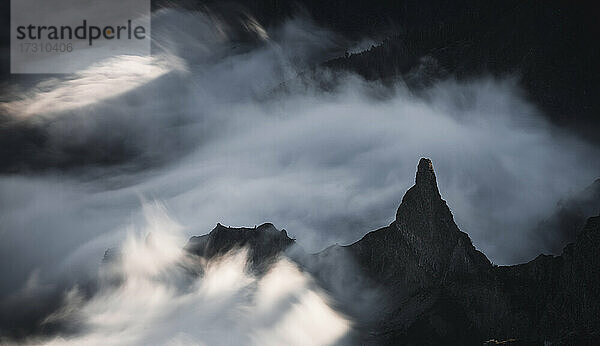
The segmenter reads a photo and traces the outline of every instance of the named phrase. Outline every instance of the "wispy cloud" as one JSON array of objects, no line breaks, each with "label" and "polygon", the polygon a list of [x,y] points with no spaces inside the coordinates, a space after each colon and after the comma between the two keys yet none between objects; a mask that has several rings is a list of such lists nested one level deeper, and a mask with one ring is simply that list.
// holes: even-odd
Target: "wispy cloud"
[{"label": "wispy cloud", "polygon": [[[286,259],[282,259],[260,278],[246,272],[246,251],[237,251],[207,262],[189,256],[183,251],[181,242],[185,237],[177,224],[168,217],[164,208],[157,204],[145,207],[146,226],[141,230],[132,230],[122,247],[120,260],[102,268],[98,292],[89,300],[82,298],[75,288],[66,294],[64,306],[46,319],[46,323],[57,322],[74,323],[82,329],[76,336],[62,336],[47,340],[33,340],[45,345],[130,345],[151,344],[174,345],[237,345],[241,344],[264,345],[332,345],[350,330],[351,322],[328,306],[326,296],[315,288],[311,278]],[[192,272],[202,273],[198,278]]]},{"label": "wispy cloud", "polygon": [[[21,120],[44,135],[30,139],[29,132],[18,132],[8,122],[1,130],[11,134],[13,149],[28,148],[23,154],[1,151],[3,162],[14,162],[13,174],[0,176],[0,271],[6,279],[0,285],[3,296],[23,286],[32,272],[37,271],[37,282],[75,280],[97,266],[104,250],[126,238],[128,224],[144,224],[139,195],[164,201],[174,218],[183,224],[185,236],[207,233],[218,222],[229,225],[252,225],[268,221],[285,228],[309,251],[317,251],[335,242],[350,243],[370,230],[389,224],[405,190],[413,183],[416,162],[422,155],[433,159],[441,190],[460,226],[495,263],[512,263],[531,258],[544,249],[528,240],[526,230],[551,211],[559,199],[590,184],[599,174],[598,149],[546,123],[512,79],[483,78],[461,83],[449,79],[431,86],[417,97],[399,83],[392,89],[353,76],[320,69],[296,79],[316,58],[340,47],[337,37],[303,19],[292,20],[256,42],[238,41],[228,25],[202,13],[163,9],[155,14],[152,31],[161,57],[148,60],[133,58],[114,59],[65,81],[51,80],[3,104],[3,111],[12,114],[40,114]],[[150,302],[156,293],[160,307],[168,297],[181,309],[189,302],[204,302],[203,287],[187,293],[176,292],[168,281],[148,290]],[[115,327],[100,321],[96,332],[114,336]],[[259,279],[237,274],[257,285],[253,294],[261,297]],[[119,295],[133,292],[110,291],[117,306]],[[227,326],[223,319],[215,321],[215,328]],[[148,75],[138,72],[138,67],[153,71]],[[107,160],[124,152],[123,160]],[[162,312],[147,318],[165,319]],[[311,295],[297,299],[319,300]],[[102,307],[91,302],[87,309]],[[140,328],[131,320],[131,329]]]}]

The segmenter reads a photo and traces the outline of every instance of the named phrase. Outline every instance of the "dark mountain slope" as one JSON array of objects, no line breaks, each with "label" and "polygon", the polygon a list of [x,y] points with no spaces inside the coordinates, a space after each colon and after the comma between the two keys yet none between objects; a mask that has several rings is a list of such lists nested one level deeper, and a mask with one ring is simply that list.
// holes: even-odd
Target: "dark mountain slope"
[{"label": "dark mountain slope", "polygon": [[[591,1],[580,1],[575,4],[564,0],[537,1],[531,0],[456,1],[430,0],[381,0],[367,1],[359,0],[337,1],[303,0],[291,1],[265,0],[239,1],[190,0],[181,2],[196,6],[205,5],[217,12],[228,13],[249,13],[267,27],[274,27],[292,16],[305,13],[321,26],[331,29],[352,41],[368,38],[379,40],[382,44],[361,53],[344,56],[325,62],[326,67],[353,71],[370,80],[387,80],[404,79],[410,87],[417,89],[439,78],[450,76],[466,79],[488,74],[499,76],[516,73],[529,97],[557,124],[576,131],[598,144],[597,132],[600,127],[600,94],[599,69],[600,50],[597,42],[600,26],[596,18],[595,3]],[[166,2],[156,1],[157,7]]]},{"label": "dark mountain slope", "polygon": [[[406,192],[392,225],[369,233],[350,246],[332,246],[315,255],[287,252],[300,266],[311,272],[334,297],[338,308],[356,318],[360,344],[405,344],[409,345],[440,344],[480,344],[489,340],[511,341],[520,344],[597,344],[600,340],[600,261],[597,250],[600,246],[600,216],[589,219],[574,243],[567,246],[560,257],[541,255],[524,265],[494,267],[483,254],[475,249],[466,233],[459,230],[447,205],[440,195],[431,161],[422,158],[418,166],[415,185]],[[268,223],[256,228],[229,228],[219,225],[208,235],[191,239],[187,249],[199,255],[210,257],[238,246],[249,246],[253,263],[262,263],[289,248],[294,241]]]},{"label": "dark mountain slope", "polygon": [[600,340],[600,264],[598,257],[598,248],[600,244],[600,216],[590,218],[577,237],[576,242],[566,246],[561,256],[556,257],[540,255],[534,260],[525,264],[496,268],[498,283],[497,287],[501,288],[510,299],[512,312],[518,307],[528,313],[532,327],[527,333],[534,337],[540,342],[544,340],[573,345],[596,345]]},{"label": "dark mountain slope", "polygon": [[570,5],[560,1],[541,2],[523,1],[517,3],[505,2],[493,4],[484,1],[459,10],[458,15],[431,22],[429,26],[414,24],[402,25],[403,30],[388,38],[379,46],[358,54],[329,61],[325,65],[333,68],[354,71],[371,80],[402,78],[412,87],[417,89],[449,74],[463,80],[487,74],[498,76],[514,74],[520,77],[521,85],[527,92],[529,98],[547,114],[554,123],[576,130],[591,140],[597,142],[597,131],[600,126],[599,116],[600,112],[598,76],[600,72],[597,61],[600,57],[600,50],[594,42],[598,32],[598,26],[589,15],[587,4]]},{"label": "dark mountain slope", "polygon": [[458,276],[481,273],[491,268],[491,264],[483,254],[474,248],[467,234],[460,231],[454,222],[453,217],[445,201],[441,199],[431,161],[422,158],[419,163],[415,185],[407,191],[396,214],[396,221],[387,227],[367,234],[363,239],[349,246],[349,249],[364,267],[366,271],[376,278],[383,281],[402,281],[403,286],[411,286],[415,284],[419,286],[443,282]]},{"label": "dark mountain slope", "polygon": [[533,232],[536,241],[542,244],[551,254],[560,254],[564,244],[576,241],[577,232],[582,229],[586,222],[588,216],[596,213],[600,208],[600,179],[597,179],[594,183],[579,193],[560,201],[555,212],[539,224]]},{"label": "dark mountain slope", "polygon": [[493,267],[484,255],[474,248],[468,236],[457,229],[446,203],[440,198],[430,160],[422,159],[418,169],[416,183],[406,194],[398,210],[396,220],[388,227],[370,233],[356,243],[345,247],[361,265],[365,273],[386,289],[391,298],[387,310],[365,341],[380,344],[394,343],[411,344],[476,344],[489,339],[507,340],[514,339],[522,343],[542,343],[546,341],[565,343],[599,341],[600,276],[595,255],[600,244],[600,218],[590,218],[574,244],[568,245],[560,257],[542,255],[527,264],[503,267]]},{"label": "dark mountain slope", "polygon": [[239,228],[227,227],[218,223],[216,227],[207,235],[192,237],[188,242],[185,247],[188,252],[209,259],[226,253],[237,248],[246,247],[249,251],[249,260],[255,269],[266,269],[269,263],[279,254],[295,243],[294,240],[288,237],[286,230],[279,231],[270,223],[265,223],[257,227],[251,228]]}]

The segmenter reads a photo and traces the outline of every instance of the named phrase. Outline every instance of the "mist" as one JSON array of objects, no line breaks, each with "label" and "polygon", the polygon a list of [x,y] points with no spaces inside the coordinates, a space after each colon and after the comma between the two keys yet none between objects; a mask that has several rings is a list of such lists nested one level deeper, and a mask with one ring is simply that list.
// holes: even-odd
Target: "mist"
[{"label": "mist", "polygon": [[[179,345],[235,345],[244,344],[329,345],[340,341],[350,329],[350,321],[330,308],[327,296],[319,290],[308,275],[303,273],[290,261],[282,258],[262,277],[251,276],[246,269],[246,251],[242,249],[207,262],[189,255],[181,248],[187,238],[180,232],[181,227],[168,216],[164,207],[156,202],[144,205],[145,224],[142,229],[131,228],[120,250],[122,256],[103,265],[98,274],[98,291],[88,300],[76,286],[65,293],[63,306],[43,320],[42,324],[63,323],[80,332],[72,336],[59,336],[47,339],[28,339],[26,343],[49,345],[121,345],[144,344]],[[198,277],[191,273],[202,273]]]},{"label": "mist", "polygon": [[[247,227],[269,221],[286,230],[306,251],[315,252],[335,243],[350,244],[369,231],[391,223],[404,193],[414,182],[415,167],[420,156],[433,159],[441,194],[448,203],[461,230],[469,234],[475,246],[498,265],[527,261],[547,249],[530,239],[528,231],[553,211],[559,199],[592,183],[599,174],[598,149],[546,122],[518,85],[518,75],[499,79],[485,76],[464,83],[449,78],[415,94],[399,80],[391,87],[363,80],[357,76],[314,67],[317,58],[342,51],[349,43],[304,18],[295,18],[276,28],[265,28],[246,15],[231,23],[201,12],[162,8],[153,14],[154,55],[150,58],[115,57],[68,77],[44,80],[29,88],[12,87],[0,105],[4,131],[14,134],[3,139],[17,152],[1,151],[4,164],[0,178],[0,271],[5,279],[0,285],[0,294],[7,300],[15,299],[15,293],[38,286],[62,289],[95,275],[105,249],[123,243],[134,248],[130,256],[151,250],[137,250],[131,237],[131,225],[145,225],[148,217],[143,207],[148,199],[161,201],[181,226],[177,241],[163,241],[151,251],[167,252],[168,263],[143,273],[140,284],[147,285],[149,296],[160,295],[149,318],[155,323],[168,320],[177,307],[204,305],[209,299],[211,274],[191,284],[189,292],[176,292],[170,281],[147,279],[159,274],[168,276],[187,236],[209,233],[216,223]],[[188,316],[209,329],[227,328],[233,319],[247,322],[247,300],[237,298],[250,284],[254,301],[264,299],[260,288],[264,280],[281,280],[280,275],[305,283],[311,281],[283,260],[270,277],[258,279],[243,272],[244,255],[233,255],[214,267],[232,274],[243,287],[231,288],[208,311],[236,310],[235,318],[189,310],[173,325],[168,324],[155,332],[170,336],[175,330],[186,330],[174,343],[203,342],[210,344],[214,334],[194,335]],[[140,306],[123,306],[123,325],[116,326],[103,322],[112,311],[103,311],[105,300],[120,308],[120,299],[132,293],[126,285],[101,292],[102,297],[82,302],[74,287],[66,306],[74,306],[93,327],[82,339],[52,339],[53,344],[90,342],[118,336],[120,326],[135,331],[140,325],[127,317]],[[322,336],[324,345],[343,336],[350,322],[331,309],[321,295],[306,288],[312,302],[298,308],[324,310],[338,334]],[[231,343],[260,337],[248,334],[247,326],[233,332]],[[158,336],[135,333],[122,339],[127,345]],[[161,222],[152,234],[162,231]],[[264,333],[279,333],[267,328]]]}]

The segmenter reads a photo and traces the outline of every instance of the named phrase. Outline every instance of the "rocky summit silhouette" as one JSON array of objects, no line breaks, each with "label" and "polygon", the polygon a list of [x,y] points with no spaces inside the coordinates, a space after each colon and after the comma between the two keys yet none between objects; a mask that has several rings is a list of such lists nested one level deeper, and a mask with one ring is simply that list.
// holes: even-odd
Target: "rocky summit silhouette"
[{"label": "rocky summit silhouette", "polygon": [[[356,342],[362,344],[389,344],[420,345],[506,343],[519,344],[600,345],[600,260],[596,252],[600,244],[600,216],[589,218],[574,243],[567,245],[560,256],[540,255],[528,263],[510,266],[494,266],[486,256],[475,248],[467,234],[459,230],[448,206],[440,195],[432,162],[424,157],[418,164],[415,185],[406,192],[397,211],[395,220],[389,226],[370,232],[357,242],[347,246],[334,245],[317,254],[304,254],[298,250],[290,250],[295,243],[284,230],[278,231],[271,223],[252,228],[230,228],[219,224],[207,235],[191,238],[185,249],[201,257],[212,257],[238,247],[248,247],[251,264],[263,271],[279,255],[289,256],[301,267],[313,274],[322,286],[333,296],[336,306],[356,319]],[[371,308],[369,314],[362,311],[369,302]]]},{"label": "rocky summit silhouette", "polygon": [[294,240],[288,237],[286,230],[278,231],[272,223],[265,223],[253,228],[239,228],[227,227],[218,223],[214,229],[207,235],[192,237],[185,246],[185,250],[189,253],[209,259],[243,247],[248,249],[248,259],[252,269],[259,271],[266,269],[278,255],[294,243]]}]

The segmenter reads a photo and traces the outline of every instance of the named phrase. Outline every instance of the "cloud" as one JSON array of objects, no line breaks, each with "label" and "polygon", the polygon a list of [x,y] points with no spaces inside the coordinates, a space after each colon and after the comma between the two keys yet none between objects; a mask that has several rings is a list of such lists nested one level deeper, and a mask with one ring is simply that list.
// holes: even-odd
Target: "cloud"
[{"label": "cloud", "polygon": [[[46,319],[46,323],[59,321],[79,325],[81,332],[74,336],[60,336],[47,340],[34,340],[44,345],[128,345],[151,344],[178,345],[237,345],[241,344],[264,345],[330,345],[342,338],[351,328],[351,322],[328,306],[328,297],[316,289],[311,278],[286,259],[281,259],[262,277],[256,277],[246,271],[246,251],[229,253],[220,258],[205,262],[189,257],[182,249],[182,242],[186,239],[178,224],[170,219],[161,204],[145,206],[146,225],[143,230],[132,230],[121,249],[122,259],[101,269],[99,291],[88,300],[81,297],[76,288],[66,294],[64,306]],[[198,278],[192,272],[202,273]]]},{"label": "cloud", "polygon": [[35,88],[24,95],[20,95],[21,100],[13,100],[0,104],[0,112],[15,118],[26,118],[37,115],[47,117],[59,114],[76,109],[80,109],[126,93],[172,71],[185,69],[184,65],[175,57],[116,56],[91,66],[80,72],[73,75],[71,79],[62,80],[58,79],[52,79],[41,82]]},{"label": "cloud", "polygon": [[[39,116],[8,115],[2,128],[2,138],[13,138],[2,149],[2,163],[10,166],[0,178],[0,270],[4,278],[0,292],[5,296],[21,287],[35,270],[39,282],[78,282],[97,267],[104,250],[127,238],[127,224],[140,225],[145,222],[140,198],[163,200],[187,236],[207,233],[218,222],[232,226],[260,224],[267,221],[287,230],[307,251],[318,251],[333,243],[349,244],[369,231],[390,223],[404,193],[413,183],[416,161],[423,156],[433,159],[441,191],[462,230],[471,235],[475,245],[497,263],[513,263],[530,259],[545,249],[528,236],[527,230],[552,211],[559,199],[590,184],[600,173],[598,149],[546,123],[512,78],[482,78],[460,83],[450,79],[435,84],[416,95],[398,82],[391,88],[347,74],[314,68],[315,59],[339,48],[339,38],[300,18],[289,22],[282,28],[270,30],[255,41],[242,39],[230,25],[203,13],[163,9],[155,14],[153,33],[159,56],[177,58],[161,60],[163,74],[115,95],[96,94],[98,84],[86,82],[101,79],[104,70],[86,70],[66,80],[53,81],[41,92],[39,85],[9,101],[32,105],[48,95],[63,95],[74,88],[87,97],[85,106],[61,97],[51,103],[52,117],[45,116],[44,107],[36,107]],[[158,294],[185,301],[166,284]],[[106,70],[118,69],[118,59],[104,63]],[[30,130],[40,135],[30,138]]]}]

